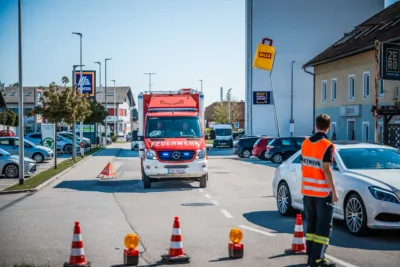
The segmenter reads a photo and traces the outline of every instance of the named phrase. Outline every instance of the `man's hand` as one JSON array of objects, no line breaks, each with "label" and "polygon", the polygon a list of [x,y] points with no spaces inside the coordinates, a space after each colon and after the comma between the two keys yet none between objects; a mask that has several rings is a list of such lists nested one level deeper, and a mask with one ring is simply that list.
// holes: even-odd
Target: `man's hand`
[{"label": "man's hand", "polygon": [[332,190],[332,202],[334,203],[338,202],[339,199],[337,194],[336,190]]}]

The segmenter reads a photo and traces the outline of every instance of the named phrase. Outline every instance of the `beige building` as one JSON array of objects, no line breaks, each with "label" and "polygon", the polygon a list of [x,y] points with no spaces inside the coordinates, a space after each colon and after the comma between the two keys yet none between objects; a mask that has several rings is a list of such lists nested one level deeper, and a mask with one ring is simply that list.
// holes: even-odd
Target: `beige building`
[{"label": "beige building", "polygon": [[[374,141],[374,116],[371,110],[375,103],[375,76],[377,72],[375,56],[375,41],[394,43],[400,43],[400,2],[397,2],[377,14],[356,27],[350,32],[345,34],[341,39],[303,66],[306,72],[308,67],[314,67],[314,117],[319,113],[328,113],[332,119],[332,129],[331,134],[336,133],[336,138],[340,140],[355,140]],[[400,81],[384,80],[378,80],[378,105],[393,105],[399,101],[399,95]],[[383,136],[383,118],[379,117],[378,130]],[[393,116],[390,124],[400,124],[400,116]]]}]

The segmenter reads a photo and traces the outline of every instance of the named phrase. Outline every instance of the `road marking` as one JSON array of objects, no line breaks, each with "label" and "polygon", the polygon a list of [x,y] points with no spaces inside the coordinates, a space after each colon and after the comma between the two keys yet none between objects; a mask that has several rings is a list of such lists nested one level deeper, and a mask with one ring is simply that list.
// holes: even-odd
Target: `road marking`
[{"label": "road marking", "polygon": [[217,206],[221,204],[217,201],[213,200],[211,200],[213,204]]},{"label": "road marking", "polygon": [[204,190],[203,189],[199,189],[200,192],[204,192]]},{"label": "road marking", "polygon": [[221,209],[221,211],[225,216],[225,217],[229,218],[233,218],[233,216],[226,210]]},{"label": "road marking", "polygon": [[358,267],[354,265],[341,260],[332,256],[325,254],[325,257],[330,260],[334,262],[344,266],[347,267]]},{"label": "road marking", "polygon": [[212,197],[206,194],[205,197],[210,198]]},{"label": "road marking", "polygon": [[275,236],[274,234],[267,232],[263,231],[253,228],[243,225],[239,225],[239,227],[252,231],[268,236]]}]

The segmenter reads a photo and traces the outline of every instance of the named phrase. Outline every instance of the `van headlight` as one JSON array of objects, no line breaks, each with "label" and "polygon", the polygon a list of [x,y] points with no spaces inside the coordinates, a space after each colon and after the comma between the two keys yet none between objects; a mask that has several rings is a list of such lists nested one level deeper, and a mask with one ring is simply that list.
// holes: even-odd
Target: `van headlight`
[{"label": "van headlight", "polygon": [[369,189],[374,198],[378,199],[379,200],[393,203],[400,204],[400,200],[399,199],[393,192],[382,189],[378,187],[373,186],[372,185]]},{"label": "van headlight", "polygon": [[156,159],[155,152],[151,150],[146,150],[146,159],[154,160]]},{"label": "van headlight", "polygon": [[196,158],[205,158],[206,156],[206,150],[204,147],[203,149],[197,150]]}]

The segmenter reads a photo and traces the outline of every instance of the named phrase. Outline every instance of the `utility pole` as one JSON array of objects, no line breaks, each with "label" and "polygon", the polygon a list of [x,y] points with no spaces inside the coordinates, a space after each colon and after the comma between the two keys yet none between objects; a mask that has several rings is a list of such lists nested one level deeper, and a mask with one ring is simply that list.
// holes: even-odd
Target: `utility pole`
[{"label": "utility pole", "polygon": [[151,81],[151,76],[156,74],[158,73],[144,73],[145,75],[149,75],[149,90],[151,93],[151,84],[152,86]]},{"label": "utility pole", "polygon": [[291,68],[291,111],[290,128],[290,132],[291,136],[293,136],[294,128],[293,108],[293,91],[294,73],[294,63],[297,61],[292,61]]},{"label": "utility pole", "polygon": [[231,92],[232,88],[231,87],[228,91],[228,121],[231,126]]},{"label": "utility pole", "polygon": [[116,95],[115,95],[116,93],[115,80],[111,80],[114,84],[114,104],[113,108],[114,118],[114,135],[115,137],[117,133],[116,128],[116,122],[117,118],[116,109]]},{"label": "utility pole", "polygon": [[[101,62],[99,61],[97,61],[93,63],[100,65],[99,66],[99,76],[100,92],[98,93],[102,93],[102,86],[101,71]],[[98,125],[96,122],[96,144],[97,142],[98,126]],[[101,135],[100,133],[99,139],[99,143],[101,143]],[[95,97],[97,101],[97,91],[96,93],[96,96]]]},{"label": "utility pole", "polygon": [[203,92],[203,80],[201,79],[197,80],[200,81],[201,85],[201,92]]},{"label": "utility pole", "polygon": [[24,100],[23,80],[22,77],[22,36],[21,13],[21,0],[18,0],[18,58],[19,88],[19,142],[19,185],[23,185],[24,183],[24,145],[24,104],[23,106]]},{"label": "utility pole", "polygon": [[[105,95],[104,99],[105,103],[105,109],[108,113],[107,104],[107,62],[108,60],[112,60],[112,58],[106,58],[105,61]],[[108,138],[107,134],[108,132],[107,129],[108,131],[107,122],[107,116],[105,119],[105,145],[107,145],[107,136]]]},{"label": "utility pole", "polygon": [[[72,124],[73,138],[72,151],[72,157],[75,164],[76,162],[76,124],[75,120]],[[73,65],[72,85],[73,89],[73,94],[75,97],[77,86],[76,88],[75,73],[77,67],[84,67],[84,65]]]},{"label": "utility pole", "polygon": [[[379,83],[380,73],[379,74],[380,66],[379,67],[380,59],[379,61],[381,44],[382,43],[377,40],[375,40],[375,76],[374,83],[375,93],[374,91],[375,99],[375,107],[376,109],[373,114],[374,116],[374,139],[375,143],[380,143],[378,132],[378,115],[377,111],[379,103],[378,98]],[[384,120],[384,125],[383,123],[384,131],[383,129],[384,135],[384,139],[383,139],[386,144],[387,140],[387,127],[386,120]]]}]

